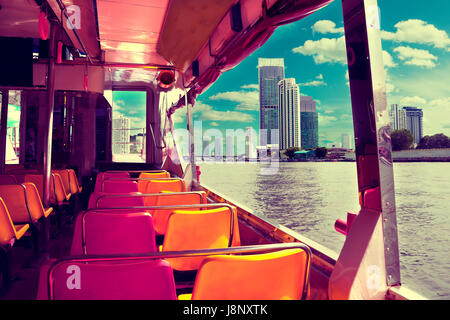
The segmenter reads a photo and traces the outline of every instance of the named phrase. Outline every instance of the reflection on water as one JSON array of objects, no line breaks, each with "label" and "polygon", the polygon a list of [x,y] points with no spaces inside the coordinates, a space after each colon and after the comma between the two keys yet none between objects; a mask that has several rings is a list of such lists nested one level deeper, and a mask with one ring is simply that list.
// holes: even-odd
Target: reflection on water
[{"label": "reflection on water", "polygon": [[[281,163],[277,173],[273,175],[261,174],[261,163],[201,164],[201,182],[229,198],[248,207],[255,213],[294,230],[311,239],[339,253],[345,237],[334,230],[334,221],[339,218],[345,219],[348,210],[357,211],[359,207],[357,193],[356,166],[355,162],[326,162],[320,163],[307,162],[303,163]],[[448,210],[450,183],[450,163],[395,163],[394,169],[402,280],[404,285],[431,299],[450,299],[450,278],[448,273],[450,240],[450,215]]]}]

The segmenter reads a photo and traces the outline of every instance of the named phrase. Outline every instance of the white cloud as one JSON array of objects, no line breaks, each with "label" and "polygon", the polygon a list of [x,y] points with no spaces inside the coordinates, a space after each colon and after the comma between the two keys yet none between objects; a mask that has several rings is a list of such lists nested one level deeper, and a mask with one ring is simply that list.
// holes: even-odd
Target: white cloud
[{"label": "white cloud", "polygon": [[422,20],[416,19],[410,19],[408,20],[399,22],[395,25],[396,31],[394,32],[382,31],[381,34],[383,40],[390,40],[398,42],[405,42],[410,43],[431,45],[437,48],[450,48],[450,40],[446,32],[447,31],[437,29],[434,25],[428,23]]},{"label": "white cloud", "polygon": [[345,40],[344,36],[337,38],[323,38],[319,40],[308,40],[301,46],[291,49],[295,53],[299,53],[305,55],[312,56],[316,64],[329,63],[339,63],[345,66],[347,59],[345,44]]},{"label": "white cloud", "polygon": [[318,113],[318,117],[319,127],[325,127],[330,125],[335,121],[338,119],[334,116],[322,115],[324,114]]},{"label": "white cloud", "polygon": [[316,79],[323,80],[324,78],[322,74],[318,74],[320,75],[316,76]]},{"label": "white cloud", "polygon": [[[345,37],[344,36],[337,38],[323,38],[319,40],[308,40],[302,45],[291,50],[295,53],[299,53],[305,55],[312,56],[316,64],[329,63],[339,63],[343,65],[347,65],[347,58],[345,41]],[[389,52],[383,50],[383,58],[384,66],[388,68],[397,66]]]},{"label": "white cloud", "polygon": [[405,97],[400,100],[400,104],[403,106],[421,106],[425,105],[427,101],[423,98],[418,96],[411,97],[407,96],[409,97]]},{"label": "white cloud", "polygon": [[332,21],[328,20],[318,20],[312,27],[313,32],[317,32],[322,34],[331,33],[343,33],[344,31],[344,27],[336,28],[336,24]]},{"label": "white cloud", "polygon": [[251,122],[254,120],[253,116],[249,114],[244,112],[232,111],[229,110],[223,111],[214,110],[212,106],[203,103],[199,101],[197,101],[193,109],[193,115],[199,115],[199,119],[204,120],[209,120],[218,122],[225,121],[241,122],[246,123]]},{"label": "white cloud", "polygon": [[401,46],[394,49],[394,52],[396,52],[400,60],[404,61],[405,64],[409,65],[413,65],[420,66],[428,68],[432,68],[436,66],[436,62],[438,58],[432,54],[427,50],[413,48],[404,46]]},{"label": "white cloud", "polygon": [[244,89],[252,89],[259,90],[259,85],[257,84],[249,84],[245,85],[242,85],[241,88]]},{"label": "white cloud", "polygon": [[223,100],[230,101],[234,102],[238,104],[236,108],[238,110],[259,110],[259,95],[258,91],[251,90],[253,91],[231,91],[218,93],[208,98],[211,100]]},{"label": "white cloud", "polygon": [[383,51],[383,62],[385,67],[388,68],[397,66],[397,65],[394,61],[390,53],[384,50]]},{"label": "white cloud", "polygon": [[327,85],[324,81],[320,80],[314,80],[309,82],[303,83],[300,84],[303,86],[320,86],[325,85],[325,86]]}]

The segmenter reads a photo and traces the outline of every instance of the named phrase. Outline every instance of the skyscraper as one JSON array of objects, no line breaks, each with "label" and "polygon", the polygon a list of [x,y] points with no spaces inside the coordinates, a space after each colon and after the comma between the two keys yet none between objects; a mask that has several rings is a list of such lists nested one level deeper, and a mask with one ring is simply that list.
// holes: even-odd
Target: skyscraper
[{"label": "skyscraper", "polygon": [[348,149],[352,149],[352,135],[348,134],[342,134],[341,137],[342,148]]},{"label": "skyscraper", "polygon": [[416,107],[412,107],[406,106],[401,109],[399,113],[399,121],[401,128],[409,130],[414,138],[414,143],[419,143],[423,135],[423,124],[422,126],[423,118],[423,110]]},{"label": "skyscraper", "polygon": [[397,104],[392,104],[389,111],[391,130],[396,130],[405,129],[409,131],[413,135],[414,139],[414,143],[419,143],[423,135],[423,112],[421,108],[415,107],[406,106],[399,109]]},{"label": "skyscraper", "polygon": [[[272,141],[271,129],[278,129],[278,125],[279,121],[278,116],[278,107],[279,91],[278,82],[284,78],[284,58],[274,59],[258,58],[259,85],[260,113],[260,144],[263,145],[277,143]],[[264,134],[264,130],[267,130],[267,135]]]},{"label": "skyscraper", "polygon": [[117,118],[113,118],[112,123],[112,154],[130,154],[130,119],[121,115]]},{"label": "skyscraper", "polygon": [[391,131],[394,130],[398,130],[399,128],[399,119],[398,114],[399,116],[398,108],[398,104],[391,104],[390,110],[389,111],[390,121]]},{"label": "skyscraper", "polygon": [[318,114],[316,110],[316,102],[309,96],[301,96],[300,99],[301,123],[301,149],[314,149],[318,147]]},{"label": "skyscraper", "polygon": [[246,127],[245,134],[245,157],[248,159],[256,159],[257,157],[256,146],[256,142],[257,136],[255,130],[251,127]]},{"label": "skyscraper", "polygon": [[289,78],[279,81],[279,145],[280,150],[284,150],[291,147],[301,147],[301,124],[300,101],[300,94],[298,85],[296,83],[294,78]]}]

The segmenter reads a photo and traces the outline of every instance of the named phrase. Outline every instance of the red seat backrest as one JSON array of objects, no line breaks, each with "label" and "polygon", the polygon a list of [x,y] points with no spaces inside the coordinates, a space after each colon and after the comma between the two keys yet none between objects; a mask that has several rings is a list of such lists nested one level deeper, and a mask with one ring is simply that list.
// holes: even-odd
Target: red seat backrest
[{"label": "red seat backrest", "polygon": [[92,259],[88,263],[76,260],[65,260],[58,262],[50,260],[41,266],[37,300],[44,300],[51,299],[60,300],[177,300],[172,269],[166,260],[131,260],[123,259],[119,261],[102,261],[102,259]]},{"label": "red seat backrest", "polygon": [[[125,207],[140,206],[144,206],[144,201],[142,197],[133,196],[127,197],[116,197],[112,196],[108,197],[107,195],[110,195],[110,193],[98,192],[93,192],[90,196],[89,200],[88,209],[99,208],[104,208]],[[137,192],[127,193],[128,194],[141,194]],[[120,194],[113,194],[116,195],[122,195]]]},{"label": "red seat backrest", "polygon": [[72,240],[71,255],[78,255],[87,254],[91,255],[114,254],[124,254],[128,253],[132,254],[157,252],[155,233],[151,215],[146,212],[131,212],[115,211],[109,212],[108,211],[93,211],[83,212],[78,215],[75,223],[74,232]]},{"label": "red seat backrest", "polygon": [[123,193],[138,192],[138,186],[136,181],[126,180],[105,180],[104,179],[103,184],[102,192],[107,193]]}]

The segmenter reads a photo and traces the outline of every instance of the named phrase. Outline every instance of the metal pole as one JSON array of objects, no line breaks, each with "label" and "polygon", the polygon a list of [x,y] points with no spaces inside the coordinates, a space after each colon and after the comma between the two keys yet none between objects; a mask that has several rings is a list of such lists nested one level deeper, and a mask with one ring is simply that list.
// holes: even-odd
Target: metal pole
[{"label": "metal pole", "polygon": [[[400,284],[400,270],[394,187],[391,148],[389,116],[387,108],[385,74],[382,56],[380,29],[379,11],[376,0],[342,0],[347,55],[355,140],[355,153],[357,166],[359,190],[363,196],[366,189],[374,190],[377,202],[375,209],[382,215],[382,222],[386,275],[386,283],[390,286]],[[362,206],[368,207],[369,203]]]},{"label": "metal pole", "polygon": [[45,126],[47,130],[45,134],[44,141],[43,168],[44,181],[43,188],[43,204],[46,208],[50,206],[50,189],[51,167],[52,144],[53,122],[54,99],[55,93],[54,87],[55,81],[55,58],[56,36],[56,25],[50,24],[51,32],[49,44],[49,57],[48,64],[47,87],[47,114]]},{"label": "metal pole", "polygon": [[187,127],[189,134],[189,152],[191,169],[192,177],[192,181],[197,182],[197,174],[195,156],[194,134],[193,122],[192,115],[192,110],[193,106],[188,103],[187,91],[185,91],[185,103],[187,110]]},{"label": "metal pole", "polygon": [[9,91],[7,90],[2,90],[2,98],[0,126],[0,174],[5,174],[6,159],[7,127],[8,110],[9,96]]}]

